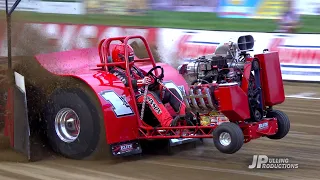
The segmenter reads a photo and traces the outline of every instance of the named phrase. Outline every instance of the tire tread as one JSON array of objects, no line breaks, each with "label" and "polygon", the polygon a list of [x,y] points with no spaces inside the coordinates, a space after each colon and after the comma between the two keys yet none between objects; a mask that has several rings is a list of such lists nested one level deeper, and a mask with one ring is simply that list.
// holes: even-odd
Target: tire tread
[{"label": "tire tread", "polygon": [[276,117],[278,122],[278,132],[275,134],[267,137],[270,139],[281,139],[285,137],[288,133],[290,129],[290,122],[288,116],[283,112],[279,110],[274,110],[270,112],[269,111],[268,117]]},{"label": "tire tread", "polygon": [[[243,132],[240,127],[236,124],[231,122],[225,122],[217,127],[214,131],[213,133],[214,135],[214,143],[216,147],[220,152],[228,154],[232,154],[240,150],[244,143],[244,137]],[[232,137],[232,141],[235,140],[234,144],[229,144],[231,145],[229,148],[225,149],[220,148],[220,144],[218,139],[216,139],[220,136],[215,133],[219,133],[219,131],[225,132],[223,131],[228,131]]]}]

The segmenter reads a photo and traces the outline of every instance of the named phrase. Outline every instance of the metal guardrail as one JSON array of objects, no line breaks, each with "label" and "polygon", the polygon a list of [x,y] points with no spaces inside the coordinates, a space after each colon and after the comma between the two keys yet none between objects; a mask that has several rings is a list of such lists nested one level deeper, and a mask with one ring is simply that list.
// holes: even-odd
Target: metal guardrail
[{"label": "metal guardrail", "polygon": [[[20,6],[16,8],[16,11],[36,11],[36,9],[35,5],[36,5],[38,0],[22,0],[20,4],[18,5]],[[6,10],[6,1],[0,1],[0,10]],[[15,0],[8,0],[8,7],[13,7],[14,3],[17,1]]]}]

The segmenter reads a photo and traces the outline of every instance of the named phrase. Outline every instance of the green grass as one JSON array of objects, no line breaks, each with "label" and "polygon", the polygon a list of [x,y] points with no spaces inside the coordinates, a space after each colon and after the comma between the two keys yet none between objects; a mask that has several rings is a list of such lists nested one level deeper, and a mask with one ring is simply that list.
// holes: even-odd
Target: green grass
[{"label": "green grass", "polygon": [[[50,14],[42,14],[30,12],[15,12],[12,20],[22,20],[30,22],[45,22],[60,23],[83,24],[100,24],[116,26],[129,26],[152,27],[158,27],[177,28],[190,29],[213,30],[236,31],[263,32],[273,32],[277,27],[275,20],[265,19],[242,19],[224,18],[220,18],[214,13],[175,12],[153,11],[141,16],[111,15],[72,15]],[[320,33],[319,16],[302,16],[302,26],[297,33]]]}]

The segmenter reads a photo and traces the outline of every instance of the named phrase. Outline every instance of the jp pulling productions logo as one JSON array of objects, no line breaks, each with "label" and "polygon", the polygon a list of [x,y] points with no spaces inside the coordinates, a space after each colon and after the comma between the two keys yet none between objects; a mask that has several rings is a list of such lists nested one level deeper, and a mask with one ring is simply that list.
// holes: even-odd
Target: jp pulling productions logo
[{"label": "jp pulling productions logo", "polygon": [[247,167],[250,169],[258,168],[261,169],[296,169],[298,168],[298,164],[296,164],[290,163],[288,158],[271,158],[265,155],[254,155],[253,158],[252,164]]}]

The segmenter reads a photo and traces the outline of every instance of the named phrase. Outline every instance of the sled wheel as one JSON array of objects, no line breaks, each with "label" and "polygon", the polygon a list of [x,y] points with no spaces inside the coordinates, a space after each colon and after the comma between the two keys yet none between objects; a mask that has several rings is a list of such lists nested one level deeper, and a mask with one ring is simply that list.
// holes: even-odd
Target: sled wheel
[{"label": "sled wheel", "polygon": [[46,106],[44,115],[46,123],[48,140],[50,145],[54,151],[68,158],[75,159],[82,159],[91,157],[105,138],[105,133],[103,136],[104,129],[103,118],[101,117],[94,99],[86,92],[79,88],[72,88],[74,89],[58,90],[52,94],[50,99]]},{"label": "sled wheel", "polygon": [[267,113],[267,115],[268,118],[273,118],[273,117],[277,118],[278,128],[278,130],[276,134],[269,136],[267,136],[268,138],[273,139],[281,139],[287,135],[290,129],[290,122],[288,116],[283,112],[278,110],[274,110]]},{"label": "sled wheel", "polygon": [[238,151],[242,146],[244,142],[244,136],[242,131],[240,127],[237,125],[231,122],[227,122],[223,123],[216,128],[213,133],[214,139],[214,143],[216,147],[219,151],[223,153],[232,154]]}]

